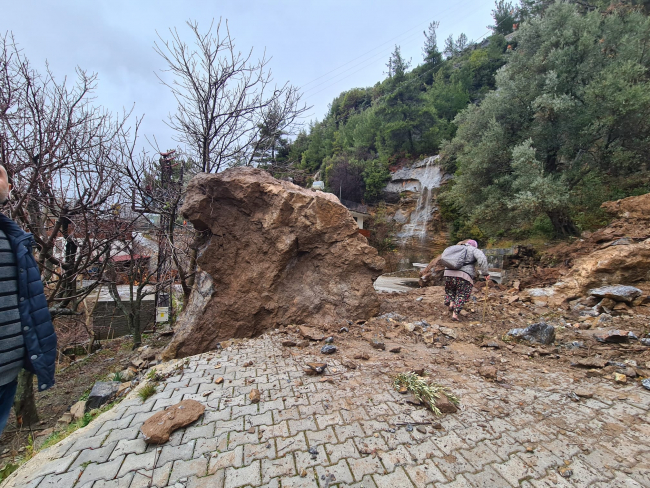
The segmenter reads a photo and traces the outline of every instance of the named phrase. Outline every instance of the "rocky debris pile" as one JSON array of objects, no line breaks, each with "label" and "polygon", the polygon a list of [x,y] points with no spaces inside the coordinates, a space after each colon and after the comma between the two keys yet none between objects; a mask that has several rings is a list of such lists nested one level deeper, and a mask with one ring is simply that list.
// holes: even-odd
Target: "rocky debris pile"
[{"label": "rocky debris pile", "polygon": [[379,300],[372,283],[380,274],[384,261],[359,233],[357,225],[346,208],[331,194],[305,189],[288,182],[276,180],[264,171],[252,168],[232,168],[217,174],[200,174],[193,178],[189,185],[182,213],[204,237],[200,250],[198,261],[201,271],[185,312],[180,319],[173,338],[164,354],[165,358],[188,356],[215,348],[220,341],[235,337],[251,337],[282,324],[304,324],[316,326],[326,323],[370,318],[379,311]]}]

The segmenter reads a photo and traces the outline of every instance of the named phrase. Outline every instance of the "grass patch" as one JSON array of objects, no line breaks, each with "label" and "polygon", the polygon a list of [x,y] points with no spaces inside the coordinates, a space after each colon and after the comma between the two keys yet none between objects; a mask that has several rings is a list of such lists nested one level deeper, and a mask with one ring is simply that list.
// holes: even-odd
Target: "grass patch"
[{"label": "grass patch", "polygon": [[112,381],[122,382],[124,381],[123,376],[121,371],[119,371],[112,374]]},{"label": "grass patch", "polygon": [[399,373],[395,378],[394,383],[395,390],[400,390],[403,386],[419,400],[425,403],[432,411],[436,415],[440,416],[441,412],[435,405],[437,399],[443,394],[447,397],[450,402],[457,406],[459,405],[459,399],[449,391],[449,389],[440,385],[430,382],[413,372]]},{"label": "grass patch", "polygon": [[138,389],[138,396],[142,401],[143,403],[157,392],[157,385],[153,383],[147,383],[147,384],[143,386],[139,391]]}]

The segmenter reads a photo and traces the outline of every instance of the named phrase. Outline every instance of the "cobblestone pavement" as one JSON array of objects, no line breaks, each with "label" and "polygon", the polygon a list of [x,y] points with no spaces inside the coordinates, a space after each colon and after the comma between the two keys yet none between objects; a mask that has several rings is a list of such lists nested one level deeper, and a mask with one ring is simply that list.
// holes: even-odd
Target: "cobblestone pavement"
[{"label": "cobblestone pavement", "polygon": [[[221,353],[208,353],[185,360],[184,372],[168,379],[162,390],[143,403],[132,395],[81,430],[39,454],[11,476],[4,487],[37,488],[92,487],[318,487],[337,486],[375,488],[420,487],[548,487],[580,486],[601,487],[650,487],[650,430],[649,419],[650,394],[637,386],[617,387],[605,382],[593,383],[595,397],[575,403],[566,397],[566,385],[574,382],[569,373],[550,373],[531,387],[518,386],[518,379],[532,372],[507,372],[505,387],[450,366],[448,370],[436,367],[440,380],[461,397],[462,411],[436,419],[429,412],[409,404],[391,388],[390,375],[394,370],[388,361],[366,361],[357,370],[348,370],[329,356],[331,381],[305,375],[296,359],[279,345],[279,338],[269,335],[232,346]],[[167,445],[146,446],[138,429],[151,414],[188,397],[207,405],[203,419],[174,433]],[[251,404],[247,394],[254,387],[263,392],[260,404]],[[405,426],[431,420],[441,425]],[[568,479],[560,475],[561,467],[571,471]],[[217,377],[225,378],[223,385],[214,384]]]}]

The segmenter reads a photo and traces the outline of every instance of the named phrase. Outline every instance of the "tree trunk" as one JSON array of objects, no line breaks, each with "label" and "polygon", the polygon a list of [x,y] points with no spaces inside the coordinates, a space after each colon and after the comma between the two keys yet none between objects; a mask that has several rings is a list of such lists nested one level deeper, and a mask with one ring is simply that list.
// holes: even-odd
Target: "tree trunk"
[{"label": "tree trunk", "polygon": [[554,210],[556,211],[546,212],[551,221],[556,235],[561,236],[576,236],[580,234],[579,230],[568,214],[562,210]]},{"label": "tree trunk", "polygon": [[14,409],[16,416],[18,427],[34,425],[39,422],[39,418],[37,412],[33,387],[33,382],[34,374],[28,371],[23,369],[18,376],[18,382],[16,394],[14,401]]}]

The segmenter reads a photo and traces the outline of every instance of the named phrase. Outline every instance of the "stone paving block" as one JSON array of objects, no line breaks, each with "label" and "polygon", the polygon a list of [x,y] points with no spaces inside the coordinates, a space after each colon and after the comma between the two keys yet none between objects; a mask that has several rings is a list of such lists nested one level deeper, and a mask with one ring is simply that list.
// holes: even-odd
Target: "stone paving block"
[{"label": "stone paving block", "polygon": [[306,438],[304,433],[300,433],[292,437],[280,438],[275,439],[276,444],[277,456],[283,456],[291,452],[296,451],[306,451],[308,448]]},{"label": "stone paving block", "polygon": [[314,401],[313,399],[309,399],[312,403],[308,405],[301,405],[297,407],[300,413],[301,418],[313,416],[317,414],[323,415],[327,412],[323,404],[324,403],[313,403]]},{"label": "stone paving block", "polygon": [[413,487],[415,486],[408,477],[406,473],[403,468],[399,467],[392,473],[384,475],[380,475],[376,474],[372,476],[377,488],[393,488],[398,487],[402,488]]},{"label": "stone paving block", "polygon": [[106,421],[97,432],[97,436],[98,435],[109,432],[114,429],[126,429],[130,424],[134,416],[127,416],[120,419]]},{"label": "stone paving block", "polygon": [[222,469],[215,474],[202,477],[197,477],[195,476],[189,477],[185,486],[187,488],[223,488],[224,483],[225,473]]},{"label": "stone paving block", "polygon": [[42,478],[38,478],[39,484],[27,484],[21,485],[25,487],[29,486],[34,487],[39,486],[45,488],[61,488],[69,486],[72,487],[79,477],[80,473],[85,469],[82,467],[76,467],[70,471],[60,474],[50,474]]},{"label": "stone paving block", "polygon": [[271,410],[261,414],[246,416],[244,421],[245,427],[264,425],[269,426],[273,424],[273,419]]},{"label": "stone paving block", "polygon": [[[512,485],[505,479],[491,466],[486,466],[484,469],[476,473],[464,473],[462,476],[469,482],[470,486],[480,488],[508,487]],[[524,482],[512,486],[523,487]]]},{"label": "stone paving block", "polygon": [[[426,461],[415,464],[411,464],[404,466],[404,469],[413,483],[418,487],[427,485],[431,483],[445,483],[447,480],[441,471],[437,468],[433,462],[429,461]],[[499,485],[493,485],[493,488]]]},{"label": "stone paving block", "polygon": [[244,447],[244,462],[243,460],[244,465],[250,464],[253,460],[260,459],[273,459],[277,458],[275,448],[275,442],[270,442],[266,441],[255,444],[246,444],[242,447]]},{"label": "stone paving block", "polygon": [[231,416],[232,420],[237,419],[246,416],[258,415],[258,404],[249,404],[245,405],[241,405],[233,406]]},{"label": "stone paving block", "polygon": [[339,486],[346,486],[354,482],[354,479],[347,463],[344,459],[337,463],[326,467],[324,466],[315,466],[316,472],[319,479],[322,480],[329,475],[333,475],[335,478],[335,482],[331,484],[340,483],[342,484]]},{"label": "stone paving block", "polygon": [[296,471],[293,456],[289,455],[281,458],[270,460],[272,459],[262,459],[261,461],[262,483],[269,483],[272,478],[281,477],[290,477],[298,474]]},{"label": "stone paving block", "polygon": [[362,479],[365,476],[375,473],[379,473],[383,474],[385,471],[383,466],[378,457],[372,458],[371,455],[357,459],[347,459],[350,468],[356,480]]},{"label": "stone paving block", "polygon": [[137,438],[140,433],[140,429],[137,427],[133,428],[119,429],[112,430],[104,440],[103,445],[122,440],[132,440]]},{"label": "stone paving block", "polygon": [[525,447],[517,442],[506,434],[501,434],[501,437],[486,440],[484,443],[501,458],[507,460],[510,456],[512,454],[525,451]]},{"label": "stone paving block", "polygon": [[230,467],[226,468],[225,473],[225,477],[224,488],[237,488],[250,485],[255,487],[261,485],[260,461],[255,461],[247,466],[237,469]]},{"label": "stone paving block", "polygon": [[194,424],[184,429],[184,433],[182,442],[186,443],[193,439],[202,438],[211,438],[215,436],[215,427],[216,423],[211,422],[206,425]]},{"label": "stone paving block", "polygon": [[174,461],[171,473],[169,480],[169,484],[175,483],[177,481],[192,476],[201,477],[207,475],[208,460],[204,458],[199,458],[195,459]]},{"label": "stone paving block", "polygon": [[437,484],[436,487],[453,488],[472,488],[472,486],[466,478],[462,475],[458,475],[454,480],[448,483],[442,484]]},{"label": "stone paving block", "polygon": [[462,439],[454,432],[450,432],[445,435],[435,439],[435,445],[442,451],[446,454],[450,454],[455,451],[459,449],[465,449],[469,447],[467,443]]},{"label": "stone paving block", "polygon": [[242,417],[233,420],[225,421],[215,422],[215,427],[213,436],[218,436],[223,434],[227,434],[231,432],[244,430],[243,422],[243,418]]},{"label": "stone paving block", "polygon": [[247,444],[258,443],[259,439],[258,435],[257,428],[253,427],[252,433],[247,430],[243,432],[230,432],[228,439],[228,449],[233,449],[237,446]]},{"label": "stone paving block", "polygon": [[318,446],[327,443],[334,444],[338,442],[333,429],[331,426],[319,431],[307,431],[305,432],[309,446]]},{"label": "stone paving block", "polygon": [[40,466],[38,470],[25,475],[17,475],[17,486],[20,486],[34,480],[35,478],[44,476],[50,474],[63,474],[68,470],[79,454],[76,452],[59,459],[54,459]]},{"label": "stone paving block", "polygon": [[[100,464],[92,463],[86,466],[78,482],[79,487],[84,485],[84,484],[98,480],[110,480],[118,476],[118,471],[124,460],[124,456],[122,456],[108,462]],[[124,474],[128,473],[127,469]]]},{"label": "stone paving block", "polygon": [[222,469],[229,467],[237,468],[242,466],[243,460],[243,446],[237,446],[235,449],[222,452],[218,452],[216,457],[212,457],[209,462],[208,474],[213,474]]},{"label": "stone paving block", "polygon": [[313,469],[309,469],[305,477],[298,476],[287,478],[282,479],[282,488],[319,488],[316,475]]},{"label": "stone paving block", "polygon": [[152,470],[145,470],[141,469],[135,472],[133,478],[130,488],[162,488],[167,486],[173,463],[170,462],[159,468]]},{"label": "stone paving block", "polygon": [[208,439],[203,438],[195,440],[194,450],[192,456],[193,458],[197,458],[204,456],[208,458],[217,451],[227,451],[227,442],[228,438],[227,434],[222,434],[221,436]]},{"label": "stone paving block", "polygon": [[192,440],[177,446],[163,445],[160,449],[160,451],[157,457],[156,467],[160,467],[170,462],[181,460],[187,460],[192,458],[196,440]]},{"label": "stone paving block", "polygon": [[299,432],[303,432],[308,430],[313,431],[318,430],[315,421],[311,418],[307,418],[296,420],[287,420],[290,433],[293,436]]},{"label": "stone paving block", "polygon": [[277,399],[269,401],[264,402],[259,405],[259,412],[264,413],[268,411],[280,411],[284,410],[284,400],[281,398],[277,398]]},{"label": "stone paving block", "polygon": [[330,460],[330,463],[334,464],[338,463],[339,460],[349,458],[357,458],[362,457],[355,445],[352,439],[349,439],[344,442],[337,444],[326,444],[324,447],[327,454]]},{"label": "stone paving block", "polygon": [[350,484],[348,488],[377,488],[375,483],[370,475],[366,475],[360,481],[356,483]]},{"label": "stone paving block", "polygon": [[126,456],[119,472],[119,477],[124,476],[126,473],[140,469],[149,470],[153,469],[155,460],[156,453],[155,450],[141,454],[130,454]]},{"label": "stone paving block", "polygon": [[98,435],[89,437],[83,437],[77,440],[72,446],[68,452],[72,453],[76,451],[81,451],[85,449],[95,449],[100,447],[108,434],[104,432]]},{"label": "stone paving block", "polygon": [[450,480],[454,480],[459,474],[466,473],[473,473],[478,470],[458,452],[441,457],[433,457],[431,460],[436,467]]},{"label": "stone paving block", "polygon": [[352,438],[364,437],[365,433],[358,422],[351,423],[342,425],[335,425],[334,428],[337,437],[341,442],[347,439]]},{"label": "stone paving block", "polygon": [[401,445],[394,449],[387,452],[381,453],[381,461],[385,468],[386,472],[390,473],[394,471],[396,467],[404,465],[413,463],[414,461],[412,454],[408,451],[406,447]]},{"label": "stone paving block", "polygon": [[135,473],[130,473],[125,476],[117,479],[107,481],[105,480],[99,480],[95,482],[92,486],[94,488],[128,488],[131,486],[133,477]]},{"label": "stone paving block", "polygon": [[499,456],[485,443],[480,443],[471,449],[462,449],[458,451],[461,455],[471,463],[475,468],[481,468],[486,465],[497,462],[503,462],[507,460]]},{"label": "stone paving block", "polygon": [[[231,420],[232,407],[227,407],[217,410],[212,410],[206,409],[206,410],[203,416],[203,425],[212,422],[219,422]],[[214,404],[212,401],[209,403]]]},{"label": "stone paving block", "polygon": [[381,436],[375,437],[371,436],[367,437],[355,439],[355,443],[360,453],[365,454],[370,454],[373,450],[382,451],[388,451],[388,446],[384,440]]},{"label": "stone paving block", "polygon": [[517,455],[512,455],[507,462],[492,464],[491,467],[510,483],[512,486],[518,486],[521,481],[536,476],[536,473],[532,466],[525,463]]},{"label": "stone paving block", "polygon": [[112,453],[116,447],[117,441],[96,449],[85,449],[81,451],[71,466],[73,468],[89,462],[99,463],[103,463],[117,456],[113,456]]}]

